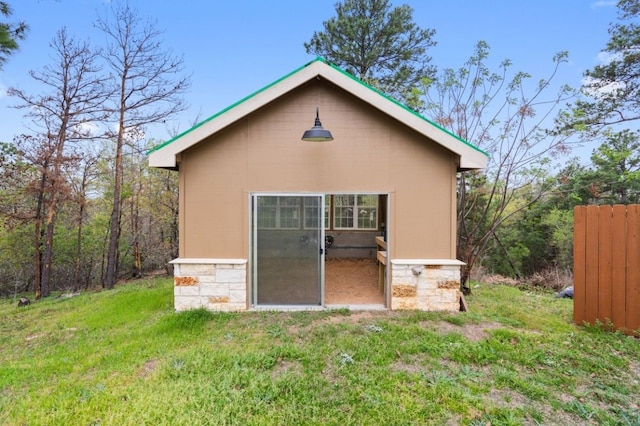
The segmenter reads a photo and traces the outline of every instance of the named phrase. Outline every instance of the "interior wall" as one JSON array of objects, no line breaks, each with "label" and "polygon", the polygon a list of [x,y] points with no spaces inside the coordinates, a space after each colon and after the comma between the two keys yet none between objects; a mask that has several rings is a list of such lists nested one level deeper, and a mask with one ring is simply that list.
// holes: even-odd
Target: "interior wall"
[{"label": "interior wall", "polygon": [[354,231],[332,230],[326,230],[325,235],[334,237],[334,241],[331,247],[326,247],[326,258],[342,258],[357,259],[361,258],[376,259],[376,251],[375,237],[381,234],[379,231]]}]

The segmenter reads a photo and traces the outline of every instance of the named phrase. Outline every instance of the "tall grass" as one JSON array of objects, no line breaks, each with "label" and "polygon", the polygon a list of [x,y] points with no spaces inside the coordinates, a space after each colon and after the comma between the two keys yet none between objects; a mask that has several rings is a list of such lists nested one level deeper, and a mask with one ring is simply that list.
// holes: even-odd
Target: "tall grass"
[{"label": "tall grass", "polygon": [[140,425],[427,424],[509,425],[532,424],[585,424],[640,425],[640,341],[596,327],[577,327],[571,323],[572,301],[555,299],[552,294],[526,292],[506,286],[481,285],[468,300],[472,312],[456,314],[417,312],[284,312],[214,313],[202,310],[173,313],[171,279],[158,279],[125,284],[112,291],[87,293],[71,298],[50,298],[20,309],[10,300],[0,301],[0,425]]}]

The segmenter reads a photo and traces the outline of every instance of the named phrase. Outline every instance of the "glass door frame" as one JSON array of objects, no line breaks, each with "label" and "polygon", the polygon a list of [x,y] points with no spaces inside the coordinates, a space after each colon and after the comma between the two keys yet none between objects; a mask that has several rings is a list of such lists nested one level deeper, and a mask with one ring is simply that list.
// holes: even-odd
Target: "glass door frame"
[{"label": "glass door frame", "polygon": [[[325,199],[326,193],[282,192],[249,192],[249,243],[250,263],[249,267],[250,273],[250,307],[253,309],[284,310],[307,309],[324,309],[325,305],[325,228],[324,219]],[[257,203],[258,197],[319,197],[318,213],[319,223],[319,269],[320,301],[319,305],[313,304],[258,304],[258,259],[257,240],[258,224]],[[304,202],[300,210],[304,211]],[[302,225],[304,228],[304,221]]]}]

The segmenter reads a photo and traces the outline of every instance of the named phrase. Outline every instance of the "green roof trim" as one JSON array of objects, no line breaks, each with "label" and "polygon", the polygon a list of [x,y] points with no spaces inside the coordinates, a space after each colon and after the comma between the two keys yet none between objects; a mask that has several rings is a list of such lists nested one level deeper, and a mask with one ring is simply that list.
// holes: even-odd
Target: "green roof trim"
[{"label": "green roof trim", "polygon": [[266,90],[300,71],[314,62],[320,60],[325,63],[328,63],[322,58],[317,56],[316,60],[310,62],[298,68],[273,82],[248,95],[227,107],[176,136],[160,144],[149,150],[147,154],[149,154],[162,148],[170,144],[176,140],[191,132],[219,116],[243,103],[249,99]]},{"label": "green roof trim", "polygon": [[425,121],[431,125],[448,134],[460,142],[489,157],[489,154],[478,147],[474,145],[433,121],[425,117],[419,113],[400,102],[361,80],[332,63],[327,62],[324,58],[319,57],[315,60],[320,60],[334,69],[339,72],[365,87],[375,92],[386,99],[402,108],[406,111]]},{"label": "green roof trim", "polygon": [[451,136],[460,142],[489,157],[489,154],[440,125],[428,119],[422,115],[370,85],[364,82],[336,65],[329,62],[321,56],[317,56],[315,59],[309,62],[267,85],[261,88],[218,112],[176,136],[150,149],[147,154],[154,152],[172,143],[176,140],[191,132],[230,110],[238,106],[253,97],[277,84],[295,74],[315,62],[321,62],[327,65],[361,85],[371,90],[410,113]]}]

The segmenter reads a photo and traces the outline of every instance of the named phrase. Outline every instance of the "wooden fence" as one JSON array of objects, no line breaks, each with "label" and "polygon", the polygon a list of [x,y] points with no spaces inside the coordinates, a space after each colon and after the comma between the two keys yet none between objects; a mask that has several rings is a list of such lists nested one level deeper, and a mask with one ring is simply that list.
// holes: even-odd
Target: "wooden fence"
[{"label": "wooden fence", "polygon": [[617,205],[613,206],[577,206],[574,210],[574,321],[578,324],[588,323],[593,324],[599,321],[605,324],[612,323],[615,328],[629,334],[640,330],[640,205]]}]

